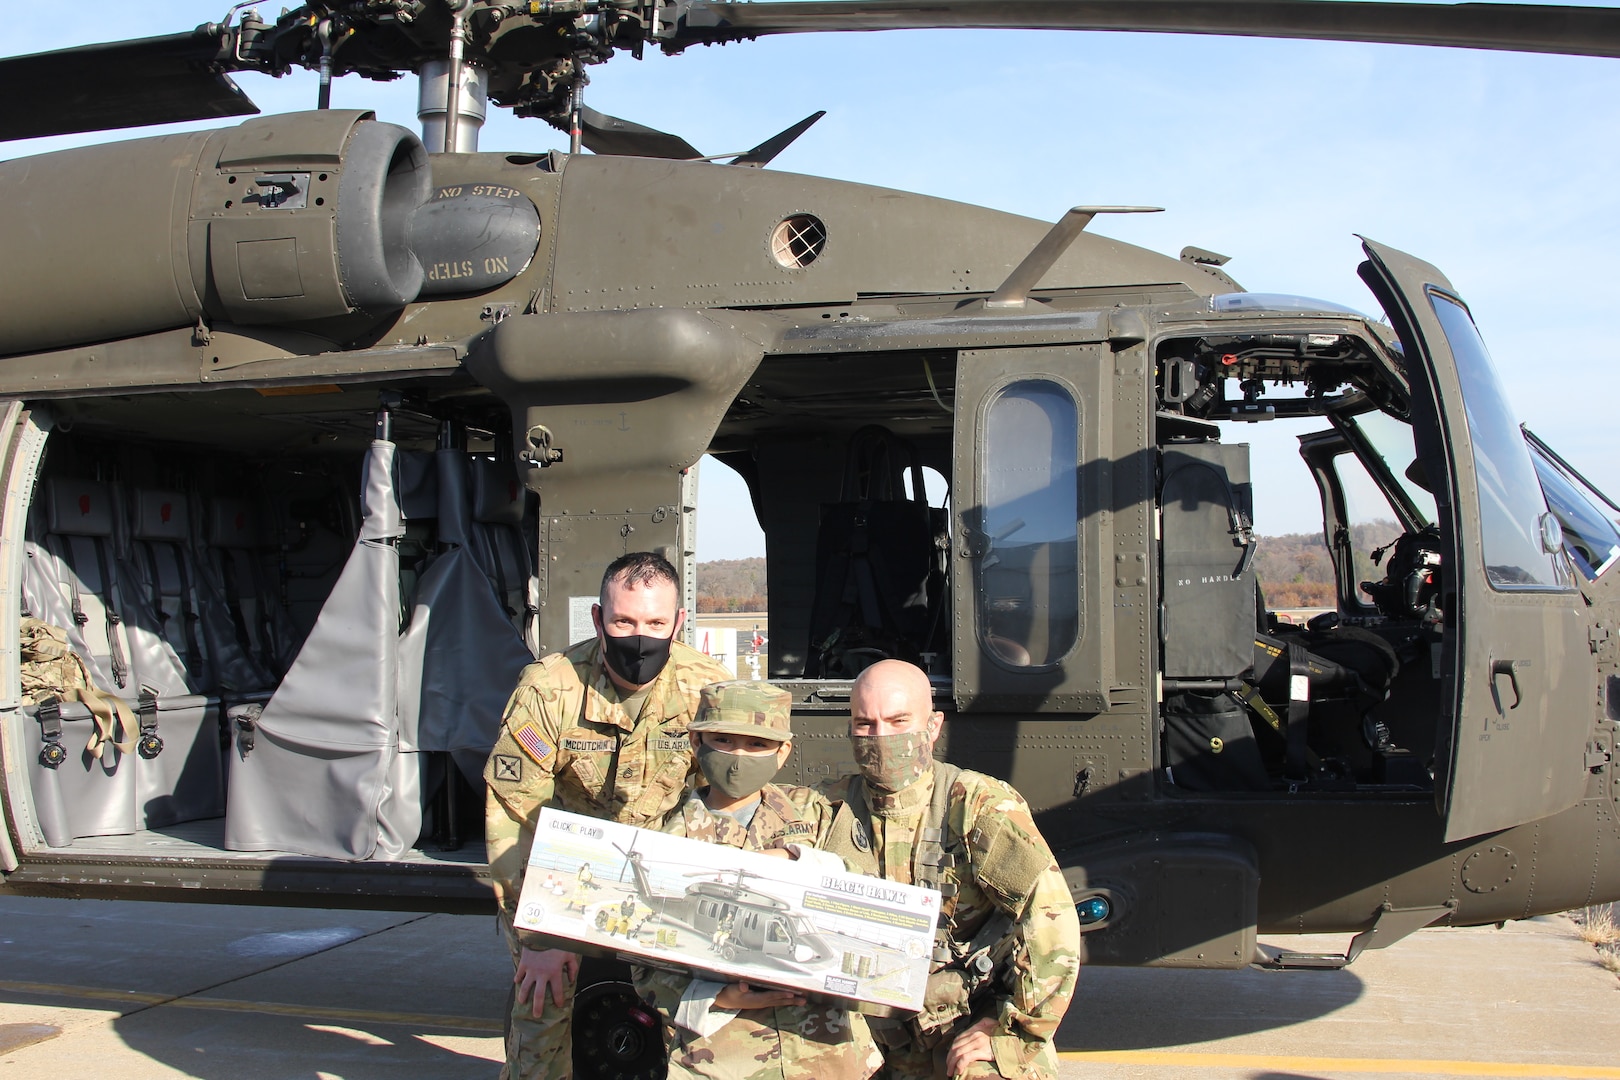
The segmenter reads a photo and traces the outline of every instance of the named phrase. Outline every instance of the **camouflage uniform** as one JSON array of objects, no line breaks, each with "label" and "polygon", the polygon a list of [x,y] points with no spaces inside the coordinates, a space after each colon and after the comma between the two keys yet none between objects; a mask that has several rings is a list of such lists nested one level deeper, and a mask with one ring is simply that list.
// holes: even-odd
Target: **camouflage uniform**
[{"label": "camouflage uniform", "polygon": [[[830,1003],[740,1011],[707,1037],[672,1023],[693,977],[640,966],[634,968],[638,991],[665,1016],[671,1049],[668,1076],[739,1080],[866,1080],[883,1061],[862,1016]],[[766,784],[760,791],[760,801],[746,828],[730,815],[709,811],[699,792],[693,792],[663,826],[667,833],[758,852],[792,844],[817,845],[833,821],[833,807],[812,789]],[[694,730],[719,730],[783,740],[789,737],[790,696],[767,684],[734,682],[708,688]]]},{"label": "camouflage uniform", "polygon": [[[873,1020],[871,1026],[883,1049],[887,1078],[944,1077],[944,1059],[952,1040],[976,1020],[993,1017],[992,1062],[974,1062],[962,1075],[968,1079],[1055,1077],[1057,1061],[1050,1043],[1073,995],[1079,968],[1079,925],[1070,892],[1023,799],[1011,787],[993,777],[936,763],[933,770],[901,791],[886,795],[874,792],[855,776],[832,782],[823,790],[840,808],[823,847],[844,857],[851,870],[912,884],[932,884],[942,892],[941,926],[924,1011],[911,1021]],[[997,963],[989,979],[979,986],[963,974],[962,957],[985,950]],[[924,827],[935,799],[936,780],[951,784],[943,802],[944,836],[928,837]]]},{"label": "camouflage uniform", "polygon": [[[507,706],[502,728],[486,766],[486,834],[490,869],[500,906],[500,924],[516,964],[521,945],[543,949],[528,931],[514,931],[513,922],[539,810],[545,806],[645,827],[656,827],[677,803],[694,769],[686,728],[696,711],[701,687],[730,675],[717,662],[676,640],[668,662],[649,690],[638,717],[628,715],[602,664],[600,642],[591,638],[525,668]],[[558,1009],[547,1001],[540,1019],[534,1017],[531,1004],[514,1002],[502,1080],[565,1080],[571,1073],[570,1006]]]}]

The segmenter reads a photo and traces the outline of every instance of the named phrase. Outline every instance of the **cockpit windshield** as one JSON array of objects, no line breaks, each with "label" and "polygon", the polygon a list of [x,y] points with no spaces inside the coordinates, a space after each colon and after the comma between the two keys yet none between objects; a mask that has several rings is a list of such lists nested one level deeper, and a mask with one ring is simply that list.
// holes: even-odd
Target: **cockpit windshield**
[{"label": "cockpit windshield", "polygon": [[1590,580],[1596,579],[1620,561],[1620,529],[1617,525],[1618,513],[1605,496],[1595,490],[1536,436],[1526,429],[1525,434],[1531,450],[1531,459],[1549,506],[1562,528],[1565,548],[1584,577]]}]

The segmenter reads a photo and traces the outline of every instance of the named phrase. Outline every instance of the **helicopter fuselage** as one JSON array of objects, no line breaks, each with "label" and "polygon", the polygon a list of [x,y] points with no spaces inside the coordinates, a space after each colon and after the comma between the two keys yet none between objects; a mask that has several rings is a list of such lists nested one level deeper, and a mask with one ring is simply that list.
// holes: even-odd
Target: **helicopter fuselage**
[{"label": "helicopter fuselage", "polygon": [[[510,612],[540,656],[569,645],[606,562],[627,550],[663,550],[692,574],[692,467],[707,453],[743,475],[767,540],[772,678],[795,695],[795,750],[781,778],[811,785],[855,771],[846,737],[850,675],[826,628],[867,628],[859,644],[927,664],[946,720],[943,756],[1008,780],[1029,800],[1084,912],[1087,962],[1233,967],[1253,961],[1257,932],[1369,931],[1376,947],[1426,924],[1483,924],[1620,898],[1620,783],[1613,763],[1620,668],[1616,574],[1582,575],[1553,535],[1527,580],[1501,578],[1480,456],[1499,447],[1469,421],[1484,390],[1435,330],[1450,285],[1387,248],[1368,247],[1395,329],[1334,305],[1247,295],[1204,252],[1171,259],[1082,230],[1041,267],[1027,262],[1051,227],[1001,212],[843,182],[707,163],[545,154],[426,155],[392,134],[360,158],[356,134],[384,126],[353,113],[252,120],[229,133],[137,141],[0,164],[1,283],[0,394],[7,398],[1,600],[12,614],[24,604],[26,561],[68,533],[44,511],[56,480],[188,492],[201,519],[238,476],[265,518],[282,522],[252,549],[305,634],[326,600],[298,560],[328,538],[341,556],[360,526],[337,510],[385,412],[391,441],[409,452],[455,449],[505,466],[528,490],[529,610]],[[177,831],[50,825],[36,711],[18,697],[16,623],[3,624],[4,890],[34,894],[489,909],[488,874],[477,853],[328,858],[296,850],[229,850],[203,816]],[[1268,415],[1322,419],[1300,452],[1322,495],[1325,540],[1336,561],[1339,623],[1302,637],[1266,619],[1242,522],[1248,447],[1227,436]],[[913,516],[884,535],[923,539],[895,557],[918,569],[921,609],[892,621],[848,598],[828,561],[827,507],[866,503]],[[1382,493],[1395,536],[1434,531],[1426,607],[1391,608],[1360,587],[1370,565],[1345,499],[1352,467]],[[948,506],[850,488],[851,449],[872,428],[948,484]],[[1384,643],[1398,670],[1351,668],[1359,694],[1303,691],[1312,658],[1344,648],[1350,628]],[[218,736],[231,693],[197,674],[204,748]],[[1256,634],[1285,655],[1281,697],[1256,674]],[[1425,484],[1375,443],[1371,416],[1397,429]],[[228,725],[221,775],[251,766],[256,748]],[[1165,494],[1182,460],[1221,479]],[[119,560],[143,540],[120,524],[106,538]],[[432,820],[465,833],[453,805]]]}]

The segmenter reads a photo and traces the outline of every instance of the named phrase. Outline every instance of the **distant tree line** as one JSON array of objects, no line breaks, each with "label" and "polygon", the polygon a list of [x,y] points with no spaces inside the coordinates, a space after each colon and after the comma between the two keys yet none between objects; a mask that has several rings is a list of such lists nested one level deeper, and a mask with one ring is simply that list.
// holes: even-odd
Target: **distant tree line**
[{"label": "distant tree line", "polygon": [[[1294,533],[1261,537],[1256,558],[1256,570],[1267,607],[1273,610],[1301,608],[1332,608],[1336,606],[1335,581],[1330,553],[1320,533]],[[1382,560],[1375,566],[1370,552],[1392,542],[1402,531],[1394,521],[1375,521],[1351,526],[1351,539],[1356,565],[1356,581],[1381,580],[1384,574]]]},{"label": "distant tree line", "polygon": [[[1260,538],[1255,567],[1267,605],[1270,609],[1331,608],[1336,604],[1333,568],[1329,553],[1320,533],[1293,533]],[[764,558],[708,561],[698,564],[698,611],[703,614],[767,610],[766,563]],[[1354,525],[1351,538],[1356,555],[1357,581],[1382,579],[1383,567],[1372,563],[1370,552],[1389,543],[1401,533],[1398,525],[1389,520]]]},{"label": "distant tree line", "polygon": [[699,614],[767,611],[766,562],[764,558],[743,559],[700,562],[697,567],[698,609]]}]

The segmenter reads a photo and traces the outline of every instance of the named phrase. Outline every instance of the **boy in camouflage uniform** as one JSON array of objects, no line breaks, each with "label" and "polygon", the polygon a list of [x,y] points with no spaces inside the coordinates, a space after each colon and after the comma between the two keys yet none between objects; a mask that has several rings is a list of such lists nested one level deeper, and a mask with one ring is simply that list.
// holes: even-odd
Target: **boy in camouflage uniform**
[{"label": "boy in camouflage uniform", "polygon": [[941,922],[923,1012],[911,1021],[871,1020],[871,1028],[884,1050],[885,1076],[894,1080],[939,1077],[1019,1079],[1055,1077],[1057,1061],[1050,1043],[1073,995],[1079,967],[1079,926],[1070,891],[1024,800],[1007,783],[933,760],[932,753],[944,716],[933,710],[932,687],[923,671],[903,661],[885,660],[865,670],[855,682],[851,700],[851,737],[860,774],[835,781],[823,790],[840,808],[823,847],[844,857],[850,870],[941,890]]},{"label": "boy in camouflage uniform", "polygon": [[[883,1061],[861,1015],[831,1003],[812,1004],[793,991],[754,990],[744,983],[726,984],[640,966],[634,968],[638,992],[664,1015],[671,1040],[669,1077],[715,1080],[866,1080]],[[842,871],[842,861],[813,850],[833,820],[832,806],[811,788],[778,786],[768,782],[791,752],[790,694],[768,684],[734,680],[705,688],[697,720],[690,727],[693,752],[709,785],[692,792],[663,826],[671,834],[749,850],[826,862]],[[725,925],[715,936],[717,951],[724,941]]]},{"label": "boy in camouflage uniform", "polygon": [[715,661],[675,640],[686,614],[679,606],[679,579],[673,566],[655,553],[635,553],[616,560],[605,572],[598,604],[591,609],[598,636],[525,667],[506,709],[502,728],[486,766],[486,837],[501,926],[513,956],[516,986],[502,1080],[567,1080],[571,1072],[571,1004],[579,957],[561,950],[530,947],[528,931],[514,931],[513,922],[539,810],[545,806],[639,826],[656,827],[678,802],[692,772],[692,749],[687,733],[702,687],[728,675]]}]

